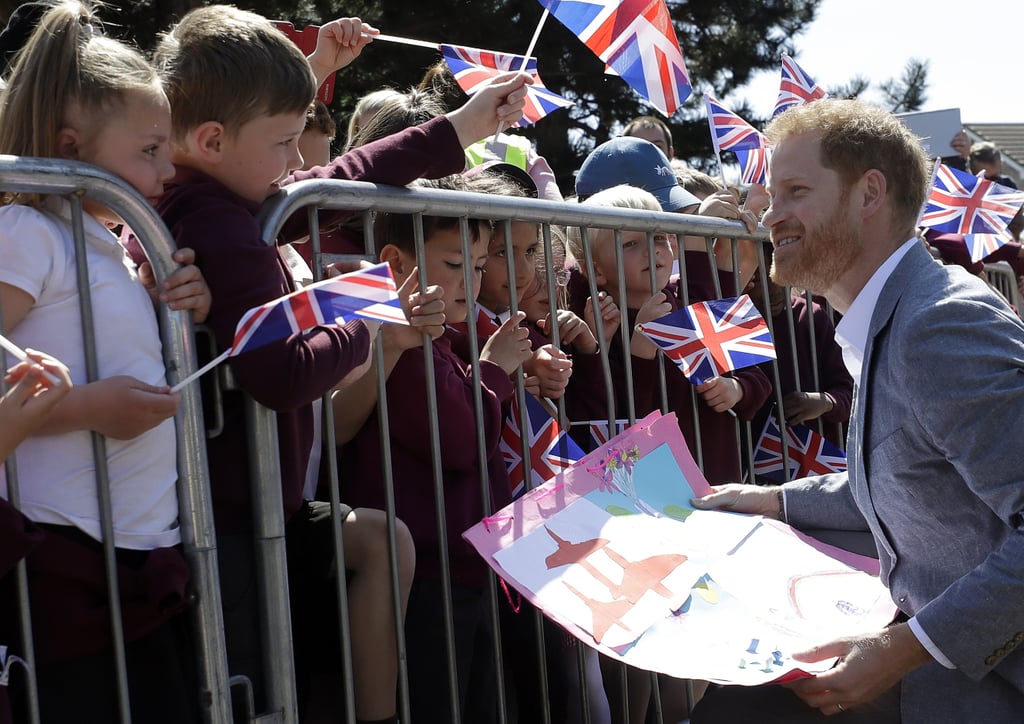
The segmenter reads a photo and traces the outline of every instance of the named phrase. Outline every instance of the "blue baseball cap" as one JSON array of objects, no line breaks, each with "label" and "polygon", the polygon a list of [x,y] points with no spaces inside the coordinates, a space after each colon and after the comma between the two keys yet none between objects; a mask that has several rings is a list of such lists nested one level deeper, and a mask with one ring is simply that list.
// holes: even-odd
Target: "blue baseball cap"
[{"label": "blue baseball cap", "polygon": [[631,136],[622,136],[610,140],[594,149],[584,162],[577,174],[575,188],[577,196],[581,199],[611,187],[623,184],[641,188],[651,193],[658,199],[663,211],[671,212],[700,204],[700,199],[679,186],[669,160],[659,148],[649,141]]}]

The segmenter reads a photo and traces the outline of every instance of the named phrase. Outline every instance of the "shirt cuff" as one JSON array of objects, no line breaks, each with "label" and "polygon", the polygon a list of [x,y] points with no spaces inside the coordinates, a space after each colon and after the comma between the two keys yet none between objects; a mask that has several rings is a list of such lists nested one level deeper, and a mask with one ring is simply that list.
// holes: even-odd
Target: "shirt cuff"
[{"label": "shirt cuff", "polygon": [[909,628],[921,644],[936,661],[944,667],[951,670],[955,670],[956,666],[942,653],[925,632],[915,617],[911,617],[908,621]]}]

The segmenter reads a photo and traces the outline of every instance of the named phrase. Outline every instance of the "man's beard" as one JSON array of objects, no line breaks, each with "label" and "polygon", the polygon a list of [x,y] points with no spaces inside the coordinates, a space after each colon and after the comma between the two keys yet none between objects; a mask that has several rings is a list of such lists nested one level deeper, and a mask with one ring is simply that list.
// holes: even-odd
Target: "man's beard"
[{"label": "man's beard", "polygon": [[831,217],[812,229],[807,229],[799,242],[799,252],[795,257],[786,259],[784,268],[779,268],[778,253],[774,257],[770,273],[771,279],[778,284],[807,290],[816,294],[825,294],[855,261],[860,254],[863,243],[863,238],[859,227],[855,227],[846,210],[846,205],[842,198]]}]

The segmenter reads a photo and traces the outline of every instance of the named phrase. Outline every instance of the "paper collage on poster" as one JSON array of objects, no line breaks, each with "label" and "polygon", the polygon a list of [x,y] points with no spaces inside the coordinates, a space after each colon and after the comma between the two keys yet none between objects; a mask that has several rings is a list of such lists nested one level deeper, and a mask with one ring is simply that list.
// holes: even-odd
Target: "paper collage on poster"
[{"label": "paper collage on poster", "polygon": [[693,509],[689,499],[711,491],[683,441],[675,416],[654,413],[615,437],[546,484],[536,488],[464,534],[497,573],[539,609],[585,643],[630,665],[679,677],[752,685],[826,670],[835,660],[807,664],[793,661],[790,654],[841,636],[877,630],[890,622],[896,610],[882,583],[867,571],[878,563],[813,541],[781,523],[762,517]]}]

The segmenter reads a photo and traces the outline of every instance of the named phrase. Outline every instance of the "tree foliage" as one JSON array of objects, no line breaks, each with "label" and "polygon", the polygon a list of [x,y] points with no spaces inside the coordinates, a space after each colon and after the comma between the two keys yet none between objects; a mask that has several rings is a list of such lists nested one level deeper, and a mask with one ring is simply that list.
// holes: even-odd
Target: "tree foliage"
[{"label": "tree foliage", "polygon": [[920,109],[926,100],[928,61],[911,58],[906,65],[903,74],[899,80],[893,79],[885,82],[880,86],[884,96],[893,112],[908,112]]}]

